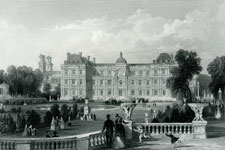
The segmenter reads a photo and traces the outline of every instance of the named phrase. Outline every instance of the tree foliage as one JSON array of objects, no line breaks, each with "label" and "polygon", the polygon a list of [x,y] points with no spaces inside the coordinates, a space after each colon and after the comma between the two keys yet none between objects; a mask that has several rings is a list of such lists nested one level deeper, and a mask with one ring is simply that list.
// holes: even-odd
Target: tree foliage
[{"label": "tree foliage", "polygon": [[211,91],[214,95],[216,97],[218,96],[218,92],[221,87],[223,98],[224,100],[224,96],[225,80],[225,56],[220,56],[222,57],[217,57],[211,62],[209,64],[207,68],[207,70],[211,77],[211,81],[209,85],[209,87]]},{"label": "tree foliage", "polygon": [[33,110],[29,111],[28,110],[25,114],[26,123],[28,126],[33,125],[31,126],[36,127],[38,124],[39,126],[39,124],[41,120],[41,119],[40,115]]},{"label": "tree foliage", "polygon": [[56,116],[60,117],[59,105],[57,104],[53,104],[51,107],[51,112],[53,117],[57,117]]},{"label": "tree foliage", "polygon": [[171,89],[173,92],[177,93],[181,93],[183,96],[188,98],[187,101],[188,102],[192,102],[191,92],[189,87],[189,83],[192,79],[194,75],[198,75],[201,72],[202,68],[200,64],[201,60],[197,55],[197,53],[192,51],[189,51],[181,49],[176,53],[175,58],[176,63],[177,61],[177,66],[175,66],[170,69],[170,73],[173,75],[167,79],[167,87]]},{"label": "tree foliage", "polygon": [[[10,86],[10,94],[16,95],[20,94],[21,95],[25,95],[36,96],[41,85],[43,78],[43,76],[40,70],[36,69],[37,70],[34,70],[30,67],[24,66],[16,67],[12,65],[7,68],[7,73],[5,73],[2,71],[0,71],[0,83],[2,79],[4,81]],[[2,76],[3,73],[3,78]]]}]

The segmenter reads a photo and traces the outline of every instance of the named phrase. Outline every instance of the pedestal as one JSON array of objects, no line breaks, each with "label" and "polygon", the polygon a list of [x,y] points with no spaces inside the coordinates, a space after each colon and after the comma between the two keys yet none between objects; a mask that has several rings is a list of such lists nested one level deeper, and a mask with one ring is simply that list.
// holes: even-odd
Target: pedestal
[{"label": "pedestal", "polygon": [[207,138],[206,133],[206,129],[207,121],[194,121],[192,122],[193,126],[193,138],[196,139],[206,139]]},{"label": "pedestal", "polygon": [[128,141],[132,140],[132,135],[133,131],[131,130],[133,130],[132,125],[133,125],[133,121],[129,120],[124,120],[124,124],[126,139],[126,141]]}]

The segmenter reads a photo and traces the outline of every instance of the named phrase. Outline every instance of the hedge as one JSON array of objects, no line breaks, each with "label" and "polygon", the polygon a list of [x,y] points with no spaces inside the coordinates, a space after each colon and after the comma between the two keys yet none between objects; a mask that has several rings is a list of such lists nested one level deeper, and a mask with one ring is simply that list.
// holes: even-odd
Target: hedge
[{"label": "hedge", "polygon": [[8,99],[3,102],[5,106],[6,105],[24,105],[24,103],[29,104],[42,104],[48,102],[45,98],[14,98],[12,99]]}]

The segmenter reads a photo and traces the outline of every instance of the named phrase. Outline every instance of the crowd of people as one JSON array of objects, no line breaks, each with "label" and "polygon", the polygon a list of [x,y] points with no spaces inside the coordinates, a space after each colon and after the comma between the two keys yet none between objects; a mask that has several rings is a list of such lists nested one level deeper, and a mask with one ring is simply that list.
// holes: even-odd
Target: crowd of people
[{"label": "crowd of people", "polygon": [[125,147],[126,137],[125,133],[125,129],[123,125],[123,121],[122,117],[119,116],[119,114],[116,114],[115,118],[115,123],[111,120],[110,115],[111,114],[107,114],[106,116],[107,120],[104,123],[104,125],[102,131],[103,133],[105,130],[106,136],[106,143],[108,148],[112,148],[117,149],[123,148]]},{"label": "crowd of people", "polygon": [[62,116],[60,120],[58,116],[57,115],[55,119],[53,116],[52,120],[50,130],[55,131],[59,131],[60,129],[64,129],[64,122]]},{"label": "crowd of people", "polygon": [[36,136],[37,132],[37,129],[32,127],[32,125],[31,125],[28,127],[26,123],[24,131],[22,135],[22,136],[26,136],[24,137],[29,136]]}]

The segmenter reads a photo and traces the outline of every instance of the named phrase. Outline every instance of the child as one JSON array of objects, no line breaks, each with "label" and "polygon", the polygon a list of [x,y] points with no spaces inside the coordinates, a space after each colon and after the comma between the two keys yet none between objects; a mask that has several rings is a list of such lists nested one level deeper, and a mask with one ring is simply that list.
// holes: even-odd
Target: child
[{"label": "child", "polygon": [[146,133],[144,131],[144,127],[142,126],[138,126],[137,129],[132,129],[136,132],[139,133],[139,141],[141,144],[142,140],[143,136],[145,138],[150,138],[150,136],[146,135]]}]

